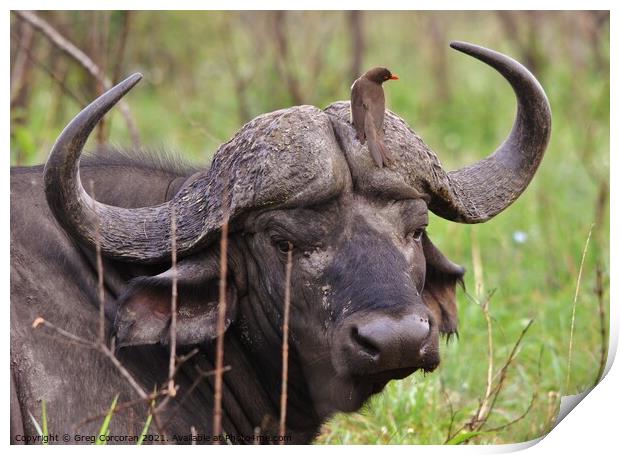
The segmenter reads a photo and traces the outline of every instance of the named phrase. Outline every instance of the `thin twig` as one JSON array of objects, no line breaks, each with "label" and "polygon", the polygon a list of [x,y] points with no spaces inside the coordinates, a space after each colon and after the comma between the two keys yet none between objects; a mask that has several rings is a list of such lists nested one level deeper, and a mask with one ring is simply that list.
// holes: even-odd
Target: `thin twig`
[{"label": "thin twig", "polygon": [[448,404],[450,412],[450,420],[448,428],[447,437],[444,443],[447,443],[453,437],[452,433],[452,429],[456,418],[456,413],[454,410],[453,405],[448,392],[445,388],[444,380],[440,377],[440,388]]},{"label": "thin twig", "polygon": [[261,428],[260,426],[256,426],[253,433],[254,437],[253,441],[253,445],[258,445],[260,441],[259,440],[260,438]]},{"label": "thin twig", "polygon": [[[504,385],[508,369],[513,362],[517,354],[518,349],[525,335],[535,320],[531,319],[521,332],[504,364],[498,373],[499,377],[497,383],[493,386],[494,377],[491,370],[487,370],[487,387],[483,398],[480,402],[476,411],[467,422],[460,427],[454,434],[457,434],[464,429],[471,431],[478,431],[486,424],[495,406],[498,397]],[[488,327],[492,325],[490,315],[486,314]],[[488,314],[488,301],[485,305],[481,305],[484,311]],[[493,356],[492,349],[489,354],[489,358]],[[540,373],[540,362],[539,364],[539,375]],[[530,411],[528,409],[525,414]]]},{"label": "thin twig", "polygon": [[289,335],[290,301],[290,295],[293,245],[289,242],[288,247],[285,284],[284,307],[282,353],[282,380],[280,406],[280,418],[279,427],[280,445],[284,444],[284,439],[286,428],[287,391],[288,379]]},{"label": "thin twig", "polygon": [[471,229],[471,244],[472,260],[476,293],[475,301],[481,308],[486,321],[487,331],[487,353],[488,361],[486,387],[484,395],[475,413],[470,420],[465,426],[471,431],[477,426],[486,411],[487,404],[490,397],[493,377],[493,347],[492,322],[488,308],[491,300],[492,294],[482,299],[484,291],[484,280],[482,262],[476,229]]},{"label": "thin twig", "polygon": [[[116,405],[112,411],[113,414],[116,414],[127,409],[131,409],[138,405],[146,403],[151,401],[161,396],[166,395],[167,391],[165,390],[160,390],[160,391],[151,393],[146,399],[142,398],[137,399],[121,403]],[[87,418],[78,424],[75,428],[77,430],[84,426],[92,422],[97,421],[104,417],[110,413],[110,408],[104,412]]]},{"label": "thin twig", "polygon": [[[27,58],[36,65],[38,66],[46,73],[57,83],[64,93],[74,99],[79,106],[83,106],[87,103],[85,99],[80,95],[70,89],[58,75],[49,67],[35,57],[29,49],[26,49],[25,54],[26,58]],[[19,40],[14,33],[12,37]]]},{"label": "thin twig", "polygon": [[176,348],[177,320],[177,283],[178,279],[177,272],[177,256],[176,233],[176,213],[173,205],[171,212],[171,234],[172,264],[171,268],[172,272],[171,310],[170,329],[169,335],[170,339],[169,375],[168,380],[168,392],[170,396],[176,396],[176,391],[174,381],[175,370]]},{"label": "thin twig", "polygon": [[[98,277],[98,283],[97,287],[98,291],[99,309],[99,343],[105,344],[105,303],[104,280],[103,265],[101,247],[101,243],[100,224],[98,219],[95,224],[95,236],[96,258],[96,265]],[[91,178],[90,185],[93,212],[96,213],[96,199],[93,180]]]},{"label": "thin twig", "polygon": [[[530,319],[524,328],[521,333],[502,368],[501,367],[499,380],[493,391],[493,398],[488,410],[487,417],[494,408],[498,396],[502,388],[506,378],[508,369],[511,364],[516,356],[517,350],[521,343],[526,333],[534,322],[534,319]],[[487,419],[485,419],[485,424]],[[539,372],[540,375],[540,369]]]},{"label": "thin twig", "polygon": [[[185,402],[191,395],[192,393],[202,380],[208,377],[216,375],[216,370],[212,370],[206,372],[202,370],[196,365],[196,369],[199,375],[193,382],[190,386],[184,393],[182,397],[177,403],[178,405],[176,409],[171,412],[163,426],[163,428],[167,428],[168,425],[176,415],[178,411]],[[231,370],[231,366],[225,366],[222,370],[224,373]]]},{"label": "thin twig", "polygon": [[64,338],[83,347],[91,349],[97,349],[96,344],[91,341],[85,339],[76,335],[56,326],[50,322],[41,317],[37,317],[33,322],[32,327],[36,329],[41,326],[50,329],[63,338]]},{"label": "thin twig", "polygon": [[[214,394],[213,434],[219,436],[222,430],[221,424],[222,412],[222,393],[223,383],[224,349],[225,326],[226,312],[226,291],[228,235],[228,211],[227,207],[228,201],[227,195],[223,195],[223,219],[221,231],[220,252],[219,304],[218,309],[216,351],[215,379]],[[216,437],[215,444],[219,446],[219,441]]]},{"label": "thin twig", "polygon": [[196,429],[193,425],[192,427],[191,425],[190,430],[192,437],[191,445],[196,445],[197,433]]},{"label": "thin twig", "polygon": [[492,393],[493,373],[494,365],[493,358],[494,356],[493,339],[492,323],[489,310],[490,296],[489,296],[482,305],[482,308],[487,327],[488,362],[487,375],[487,383],[484,398],[480,405],[476,419],[477,422],[485,415],[487,415],[487,409],[488,401]]},{"label": "thin twig", "polygon": [[104,345],[100,345],[99,349],[112,363],[120,373],[124,376],[127,381],[141,398],[146,399],[148,395],[137,382],[130,373],[120,362],[114,355],[112,351],[108,347]]},{"label": "thin twig", "polygon": [[531,410],[537,398],[537,393],[535,392],[532,396],[531,400],[527,408],[521,415],[509,422],[500,426],[490,429],[484,431],[486,432],[496,432],[504,429],[518,422],[524,418]]},{"label": "thin twig", "polygon": [[63,337],[64,337],[86,347],[97,350],[109,359],[122,376],[124,377],[140,397],[144,399],[148,397],[148,395],[137,382],[130,373],[120,362],[114,355],[112,351],[104,344],[96,341],[90,341],[58,327],[41,317],[37,317],[33,322],[32,327],[37,328],[41,326],[48,328],[52,330]]},{"label": "thin twig", "polygon": [[[164,398],[153,411],[158,414],[164,409],[165,409],[171,399],[176,397],[179,387],[179,386],[174,384],[174,378],[184,363],[200,351],[196,348],[187,354],[176,359],[176,365],[172,376],[173,390],[172,392],[168,392],[168,388],[170,387],[170,382],[168,385],[167,391]],[[161,431],[165,430],[172,419],[173,416],[170,416],[163,425],[159,424]],[[195,387],[190,387],[179,404],[179,407],[191,393]],[[172,415],[176,414],[175,410]]]},{"label": "thin twig", "polygon": [[[505,424],[485,431],[491,432],[495,432],[500,431],[518,422],[524,418],[531,410],[538,396],[538,392],[539,391],[535,390],[532,396],[530,403],[527,408],[520,416]],[[506,368],[512,360],[516,351],[516,347],[520,342],[523,336],[533,321],[532,319],[527,326],[522,332],[522,335],[515,345],[509,359],[506,363]],[[540,384],[541,379],[542,375],[542,356],[544,349],[544,345],[541,349],[538,362],[538,367],[537,384]],[[493,402],[491,409],[492,409],[495,403]],[[499,393],[499,391],[495,396],[496,398]]]},{"label": "thin twig", "polygon": [[477,236],[477,230],[473,227],[471,231],[472,253],[472,263],[474,271],[474,276],[476,295],[479,300],[484,294],[484,277],[482,261],[481,257],[479,244]]},{"label": "thin twig", "polygon": [[[163,428],[159,415],[160,408],[155,408],[153,400],[151,403],[151,414],[159,435],[160,437],[159,442],[163,445],[168,445],[168,438]],[[168,398],[168,396],[165,397]]]},{"label": "thin twig", "polygon": [[575,319],[576,307],[580,286],[583,268],[587,251],[594,225],[593,223],[590,227],[585,245],[583,250],[578,273],[575,293],[573,301],[571,322],[569,343],[569,347],[567,367],[567,373],[565,391],[568,393],[570,382],[570,375],[572,356],[573,342]]},{"label": "thin twig", "polygon": [[194,348],[188,353],[177,358],[176,363],[175,371],[173,372],[175,377],[182,365],[199,352],[199,348]]},{"label": "thin twig", "polygon": [[[54,45],[77,62],[102,85],[106,90],[112,88],[112,83],[90,57],[75,45],[63,36],[49,23],[31,11],[13,11],[18,17],[28,23],[40,32]],[[132,117],[128,105],[121,99],[118,104],[118,108],[124,117],[135,147],[140,147],[140,138],[138,130]]]}]

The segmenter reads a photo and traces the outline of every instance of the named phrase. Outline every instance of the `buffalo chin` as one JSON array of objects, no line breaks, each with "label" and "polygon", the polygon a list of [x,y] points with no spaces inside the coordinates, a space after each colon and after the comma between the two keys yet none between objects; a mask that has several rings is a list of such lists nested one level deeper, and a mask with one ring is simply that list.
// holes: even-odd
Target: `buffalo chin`
[{"label": "buffalo chin", "polygon": [[[371,397],[382,392],[390,380],[399,380],[409,376],[421,368],[402,368],[400,369],[390,370],[370,375],[343,377],[336,376],[326,384],[324,389],[316,391],[320,398],[317,396],[315,403],[315,408],[318,414],[323,418],[327,418],[336,412],[355,412],[362,408]],[[426,372],[430,371],[425,368],[422,369]]]}]

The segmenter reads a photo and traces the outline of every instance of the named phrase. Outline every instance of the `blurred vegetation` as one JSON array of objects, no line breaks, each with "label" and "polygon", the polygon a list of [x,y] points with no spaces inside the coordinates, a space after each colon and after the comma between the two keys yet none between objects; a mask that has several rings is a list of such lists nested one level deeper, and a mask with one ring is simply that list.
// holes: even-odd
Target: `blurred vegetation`
[{"label": "blurred vegetation", "polygon": [[[335,416],[324,428],[318,443],[445,443],[462,427],[467,431],[486,391],[489,360],[487,326],[483,304],[487,301],[492,331],[494,374],[500,370],[528,322],[534,320],[507,370],[491,414],[469,443],[507,443],[534,439],[553,428],[561,395],[578,393],[596,384],[606,355],[609,300],[609,13],[603,12],[105,12],[52,12],[37,13],[87,54],[113,82],[137,70],[146,78],[127,98],[142,147],[174,150],[186,159],[206,165],[219,145],[228,140],[242,124],[258,114],[302,103],[324,107],[334,101],[348,98],[351,82],[369,66],[385,65],[400,76],[400,81],[386,85],[387,106],[402,117],[432,146],[449,170],[468,164],[490,153],[508,135],[515,111],[515,99],[507,83],[492,69],[447,47],[450,40],[472,41],[510,55],[530,68],[547,92],[554,113],[552,139],[544,161],[528,190],[513,206],[485,225],[461,226],[433,217],[429,230],[433,241],[453,260],[467,267],[466,291],[459,291],[460,339],[442,346],[442,364],[436,372],[393,382],[360,413]],[[11,20],[11,163],[15,165],[42,163],[59,132],[78,110],[104,88],[85,69],[12,13]],[[116,108],[91,140],[129,145],[134,140]],[[570,374],[568,364],[573,305],[583,249],[592,225],[592,236],[584,262],[579,293],[576,300]]]}]

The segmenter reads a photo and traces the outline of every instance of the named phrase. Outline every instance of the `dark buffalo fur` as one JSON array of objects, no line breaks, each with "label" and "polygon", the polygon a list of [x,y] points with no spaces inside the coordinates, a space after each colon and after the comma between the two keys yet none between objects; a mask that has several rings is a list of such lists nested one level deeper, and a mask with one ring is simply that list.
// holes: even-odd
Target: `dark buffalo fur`
[{"label": "dark buffalo fur", "polygon": [[[230,239],[228,281],[229,324],[225,341],[225,362],[231,369],[225,375],[223,428],[231,435],[252,436],[258,427],[265,443],[277,432],[281,367],[280,350],[285,256],[280,245],[290,241],[295,245],[292,292],[292,309],[287,430],[292,442],[311,442],[324,420],[337,410],[351,411],[359,408],[371,394],[380,391],[388,380],[428,366],[421,364],[359,379],[343,379],[354,366],[339,350],[344,328],[352,320],[365,322],[369,313],[397,319],[414,310],[431,321],[432,330],[450,333],[457,331],[454,287],[464,272],[442,256],[425,236],[411,244],[414,259],[406,259],[391,233],[372,224],[373,213],[382,211],[403,238],[427,221],[425,202],[367,200],[348,193],[311,207],[258,212],[239,221]],[[12,406],[14,433],[37,434],[27,413],[40,417],[38,400],[46,399],[49,424],[57,431],[70,430],[90,416],[104,411],[118,392],[120,402],[137,398],[135,393],[102,356],[27,327],[38,315],[92,340],[97,332],[96,266],[93,252],[68,238],[47,209],[42,188],[42,166],[13,169],[11,186],[12,320],[11,354],[18,407]],[[167,263],[145,266],[106,260],[106,314],[119,357],[147,391],[166,381],[169,307],[171,281]],[[198,347],[201,352],[183,366],[177,377],[179,393],[162,414],[166,434],[182,437],[193,425],[201,435],[212,432],[213,376],[195,383],[201,372],[213,370],[214,311],[217,306],[219,249],[215,244],[210,250],[179,260],[179,353]],[[96,199],[115,206],[134,207],[158,204],[170,199],[195,169],[169,156],[106,150],[84,158],[81,167],[82,182],[89,192],[92,180]],[[132,413],[122,412],[112,418],[112,434],[139,433],[148,409],[139,404]],[[83,425],[82,431],[96,432],[98,423]]]}]

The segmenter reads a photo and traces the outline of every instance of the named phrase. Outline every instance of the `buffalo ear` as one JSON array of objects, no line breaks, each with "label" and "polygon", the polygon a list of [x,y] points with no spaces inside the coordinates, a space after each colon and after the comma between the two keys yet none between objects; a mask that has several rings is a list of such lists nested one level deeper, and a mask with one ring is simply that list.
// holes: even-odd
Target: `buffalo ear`
[{"label": "buffalo ear", "polygon": [[449,335],[457,332],[458,328],[458,318],[456,302],[456,287],[457,283],[463,285],[464,268],[452,262],[443,255],[432,243],[425,233],[422,240],[423,244],[423,249],[426,261],[426,273],[425,284],[422,296],[425,303],[432,312],[439,326],[440,333]]},{"label": "buffalo ear", "polygon": [[[170,340],[171,307],[173,274],[171,269],[158,275],[134,278],[129,284],[127,289],[117,302],[117,311],[114,323],[114,327],[117,347],[152,344],[168,344]],[[176,341],[178,345],[187,345],[196,344],[216,338],[219,301],[219,271],[217,255],[185,258],[177,263],[177,308]],[[237,292],[232,280],[227,280],[226,301],[226,318],[225,327],[227,328],[235,317],[237,305]]]}]

